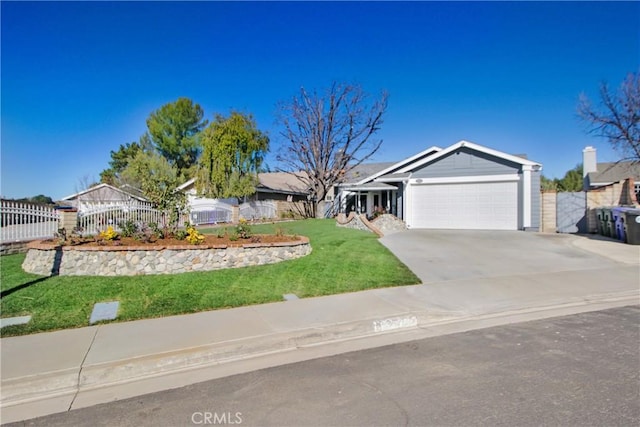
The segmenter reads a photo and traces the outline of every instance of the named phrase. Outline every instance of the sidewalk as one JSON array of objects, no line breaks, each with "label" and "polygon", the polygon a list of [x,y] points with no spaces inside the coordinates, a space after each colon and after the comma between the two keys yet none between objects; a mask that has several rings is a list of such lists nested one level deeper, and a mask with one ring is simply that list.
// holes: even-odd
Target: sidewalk
[{"label": "sidewalk", "polygon": [[[367,345],[368,338],[376,345],[446,332],[473,329],[489,323],[497,324],[640,303],[640,247],[618,246],[622,253],[612,255],[610,242],[577,237],[571,243],[582,250],[607,252],[608,256],[622,257],[614,267],[574,271],[459,280],[306,299],[162,318],[110,324],[26,336],[1,339],[2,397],[2,422],[16,421],[174,387],[246,370],[326,355],[340,348],[352,349]],[[361,339],[350,347],[339,343]]]}]

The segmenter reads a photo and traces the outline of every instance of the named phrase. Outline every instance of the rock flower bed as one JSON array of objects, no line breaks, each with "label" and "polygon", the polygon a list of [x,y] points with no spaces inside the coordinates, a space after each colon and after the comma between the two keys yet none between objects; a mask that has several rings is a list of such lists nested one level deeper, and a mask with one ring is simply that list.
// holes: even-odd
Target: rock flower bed
[{"label": "rock flower bed", "polygon": [[298,258],[309,254],[311,250],[308,239],[302,236],[274,235],[255,235],[247,232],[244,236],[235,232],[225,232],[218,235],[203,235],[193,231],[187,231],[187,236],[172,236],[168,238],[159,238],[152,236],[141,238],[116,236],[112,230],[108,229],[95,238],[68,238],[31,242],[22,267],[27,272],[44,275],[82,275],[115,276],[153,274],[174,274],[192,271],[205,271],[268,264]]}]

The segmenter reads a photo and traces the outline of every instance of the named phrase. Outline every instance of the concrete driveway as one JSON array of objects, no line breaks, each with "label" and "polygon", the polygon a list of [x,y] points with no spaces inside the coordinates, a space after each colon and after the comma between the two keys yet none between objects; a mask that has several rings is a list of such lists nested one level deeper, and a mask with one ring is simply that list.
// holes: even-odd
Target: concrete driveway
[{"label": "concrete driveway", "polygon": [[[436,230],[408,230],[384,236],[380,241],[387,247],[420,278],[424,286],[412,287],[404,303],[433,314],[482,316],[490,313],[526,310],[537,307],[549,307],[586,304],[596,301],[626,300],[638,304],[640,284],[640,246],[633,246],[610,240],[594,239],[589,236],[502,231]],[[381,296],[385,290],[379,290]]]},{"label": "concrete driveway", "polygon": [[418,276],[424,284],[454,280],[575,271],[620,267],[621,263],[601,253],[609,255],[608,251],[623,250],[632,255],[625,259],[639,259],[640,248],[615,242],[595,242],[591,245],[602,245],[594,251],[585,249],[583,244],[575,244],[584,237],[562,234],[549,234],[512,231],[440,230],[420,230],[414,229],[387,235],[380,240],[388,248]]}]

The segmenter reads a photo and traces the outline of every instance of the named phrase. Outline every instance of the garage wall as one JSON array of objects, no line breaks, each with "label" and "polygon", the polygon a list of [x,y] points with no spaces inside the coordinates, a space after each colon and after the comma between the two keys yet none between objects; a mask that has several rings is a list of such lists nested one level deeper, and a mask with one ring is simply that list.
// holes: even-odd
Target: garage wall
[{"label": "garage wall", "polygon": [[409,189],[409,204],[411,208],[407,224],[413,228],[462,229],[513,230],[518,229],[518,182],[513,180],[500,182],[491,181],[485,182],[452,183],[434,184],[410,184]]},{"label": "garage wall", "polygon": [[466,148],[461,149],[437,160],[432,163],[428,163],[415,170],[412,175],[412,178],[425,178],[466,176],[491,175],[514,174],[520,170],[520,165],[498,158],[480,152],[472,151]]},{"label": "garage wall", "polygon": [[541,171],[532,171],[531,174],[531,227],[526,229],[532,231],[540,231],[541,227],[541,190],[540,186],[541,176]]}]

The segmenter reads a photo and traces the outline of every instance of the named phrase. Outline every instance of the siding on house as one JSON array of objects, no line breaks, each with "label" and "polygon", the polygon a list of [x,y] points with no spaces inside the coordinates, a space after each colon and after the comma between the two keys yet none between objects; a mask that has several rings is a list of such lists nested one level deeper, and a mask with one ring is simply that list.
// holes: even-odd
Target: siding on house
[{"label": "siding on house", "polygon": [[491,156],[481,152],[473,151],[463,147],[459,150],[448,155],[433,162],[427,163],[414,171],[411,178],[429,178],[446,177],[469,176],[491,175],[514,174],[520,170],[520,165],[508,161],[503,159]]},{"label": "siding on house", "polygon": [[531,171],[531,224],[530,231],[540,231],[541,227],[541,194],[540,187],[541,175],[541,171]]},{"label": "siding on house", "polygon": [[402,182],[398,183],[397,199],[396,204],[397,202],[397,218],[401,218],[406,220],[405,216],[404,207],[404,200],[403,195],[405,192],[405,186]]}]

